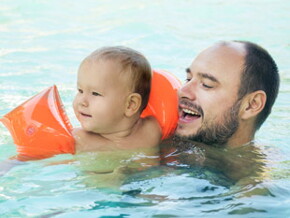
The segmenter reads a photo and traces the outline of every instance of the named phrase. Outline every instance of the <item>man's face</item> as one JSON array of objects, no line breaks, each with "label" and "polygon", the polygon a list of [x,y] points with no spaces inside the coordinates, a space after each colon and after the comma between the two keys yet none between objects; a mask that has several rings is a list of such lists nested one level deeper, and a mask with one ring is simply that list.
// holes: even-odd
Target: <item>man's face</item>
[{"label": "man's face", "polygon": [[239,114],[240,101],[238,101],[238,92],[240,85],[240,78],[244,63],[245,50],[242,44],[238,43],[231,43],[227,45],[218,44],[211,47],[202,52],[192,63],[190,67],[186,71],[186,82],[179,92],[179,121],[176,133],[177,135],[208,144],[226,144],[228,140],[237,130],[239,123]]}]

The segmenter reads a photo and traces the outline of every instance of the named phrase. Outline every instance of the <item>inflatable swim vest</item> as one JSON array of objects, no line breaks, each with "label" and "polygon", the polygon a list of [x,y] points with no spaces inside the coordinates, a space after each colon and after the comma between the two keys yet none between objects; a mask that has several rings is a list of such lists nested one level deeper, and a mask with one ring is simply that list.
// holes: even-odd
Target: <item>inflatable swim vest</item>
[{"label": "inflatable swim vest", "polygon": [[[29,99],[5,115],[0,119],[9,131],[17,147],[18,156],[16,157],[20,160],[31,160],[47,158],[59,154],[69,153],[74,154],[75,152],[74,139],[71,132],[73,128],[66,114],[56,86],[54,85]],[[162,139],[168,138],[174,131],[176,127],[178,119],[178,104],[177,91],[181,85],[180,81],[168,72],[154,70],[153,73],[151,91],[148,104],[142,113],[140,117],[153,116],[158,120],[162,130]]]}]

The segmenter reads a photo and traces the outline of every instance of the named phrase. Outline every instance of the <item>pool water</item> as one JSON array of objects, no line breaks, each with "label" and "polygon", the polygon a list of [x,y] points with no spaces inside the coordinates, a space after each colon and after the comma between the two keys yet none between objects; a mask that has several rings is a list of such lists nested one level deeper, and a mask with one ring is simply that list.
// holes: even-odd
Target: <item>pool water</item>
[{"label": "pool water", "polygon": [[[280,92],[272,113],[257,135],[256,140],[260,146],[250,151],[246,151],[250,146],[239,151],[214,150],[210,153],[215,160],[231,161],[235,168],[222,173],[229,166],[216,162],[216,170],[201,166],[177,165],[157,166],[125,174],[120,180],[121,184],[109,186],[103,185],[115,179],[106,175],[96,175],[90,170],[85,170],[80,166],[83,162],[70,155],[59,155],[48,159],[17,164],[9,171],[0,177],[0,217],[202,217],[225,217],[229,216],[244,217],[290,217],[290,110],[290,67],[289,63],[290,51],[289,35],[290,3],[282,0],[231,1],[227,0],[182,1],[172,0],[141,1],[86,0],[82,1],[32,0],[2,0],[0,7],[0,117],[30,97],[53,84],[57,85],[67,113],[73,125],[78,125],[72,110],[72,101],[76,91],[76,74],[80,61],[98,47],[109,45],[122,45],[134,48],[144,53],[155,69],[164,69],[170,71],[183,81],[185,77],[184,70],[201,50],[219,40],[229,40],[236,39],[253,41],[265,47],[275,59],[280,70],[281,82]],[[0,123],[0,161],[5,161],[17,152],[7,129]],[[251,170],[262,172],[259,176],[245,173],[245,182],[236,184],[247,163],[253,163]]]}]

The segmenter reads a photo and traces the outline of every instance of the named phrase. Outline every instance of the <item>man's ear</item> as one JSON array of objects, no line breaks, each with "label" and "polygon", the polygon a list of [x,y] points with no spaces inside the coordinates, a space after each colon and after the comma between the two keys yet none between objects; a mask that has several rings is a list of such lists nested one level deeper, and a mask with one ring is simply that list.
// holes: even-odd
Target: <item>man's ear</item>
[{"label": "man's ear", "polygon": [[125,115],[129,117],[133,115],[139,111],[142,101],[142,98],[140,94],[136,93],[134,93],[130,94],[127,98],[127,99],[125,111]]},{"label": "man's ear", "polygon": [[261,90],[259,90],[246,95],[242,102],[241,109],[240,114],[241,112],[241,119],[247,120],[256,116],[264,109],[266,102],[267,97],[265,92]]}]

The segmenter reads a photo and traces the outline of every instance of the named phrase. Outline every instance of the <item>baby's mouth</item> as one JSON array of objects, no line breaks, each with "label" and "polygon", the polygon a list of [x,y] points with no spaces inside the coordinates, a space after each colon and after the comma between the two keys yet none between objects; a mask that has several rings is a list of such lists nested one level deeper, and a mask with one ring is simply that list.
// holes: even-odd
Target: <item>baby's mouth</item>
[{"label": "baby's mouth", "polygon": [[88,117],[93,117],[91,115],[80,112],[81,116]]}]

